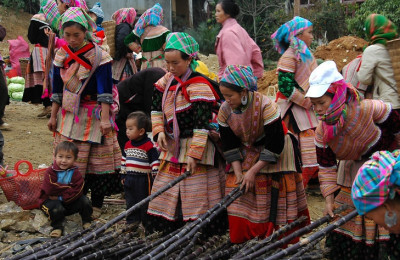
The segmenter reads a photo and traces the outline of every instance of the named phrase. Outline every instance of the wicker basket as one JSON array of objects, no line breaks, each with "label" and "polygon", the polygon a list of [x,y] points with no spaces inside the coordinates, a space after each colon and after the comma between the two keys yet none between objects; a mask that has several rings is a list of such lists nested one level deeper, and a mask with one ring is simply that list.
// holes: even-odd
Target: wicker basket
[{"label": "wicker basket", "polygon": [[29,58],[20,58],[19,61],[21,72],[22,77],[26,79],[27,70],[28,68]]},{"label": "wicker basket", "polygon": [[392,67],[393,67],[394,77],[397,85],[398,91],[399,94],[400,92],[400,38],[398,39],[392,40],[387,42],[387,48],[388,48],[391,59]]},{"label": "wicker basket", "polygon": [[110,53],[111,57],[114,57],[115,53],[115,31],[116,25],[115,21],[111,20],[110,21],[106,21],[102,23],[102,26],[104,29],[105,34],[107,39],[107,43],[110,48]]}]

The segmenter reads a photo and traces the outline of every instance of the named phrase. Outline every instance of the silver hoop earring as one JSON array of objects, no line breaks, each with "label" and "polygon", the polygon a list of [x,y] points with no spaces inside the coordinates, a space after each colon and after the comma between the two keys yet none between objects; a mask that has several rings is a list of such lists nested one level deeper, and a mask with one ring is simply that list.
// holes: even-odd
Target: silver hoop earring
[{"label": "silver hoop earring", "polygon": [[386,211],[385,216],[385,224],[390,228],[396,225],[397,223],[397,214],[395,212],[391,212],[391,216],[389,216],[389,211]]},{"label": "silver hoop earring", "polygon": [[247,97],[245,94],[243,97],[242,95],[241,102],[241,103],[243,106],[247,105],[248,99],[247,101]]}]

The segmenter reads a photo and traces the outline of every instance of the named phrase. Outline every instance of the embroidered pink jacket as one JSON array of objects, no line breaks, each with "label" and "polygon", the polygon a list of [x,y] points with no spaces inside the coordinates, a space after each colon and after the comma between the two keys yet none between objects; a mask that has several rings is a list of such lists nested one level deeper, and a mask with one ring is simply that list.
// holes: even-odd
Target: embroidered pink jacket
[{"label": "embroidered pink jacket", "polygon": [[257,78],[262,78],[264,67],[260,48],[248,34],[245,29],[240,26],[236,20],[232,18],[228,18],[222,25],[222,28],[217,36],[215,47],[215,50],[218,57],[220,69],[217,77],[221,78],[227,65],[242,65],[251,66],[254,74]]}]

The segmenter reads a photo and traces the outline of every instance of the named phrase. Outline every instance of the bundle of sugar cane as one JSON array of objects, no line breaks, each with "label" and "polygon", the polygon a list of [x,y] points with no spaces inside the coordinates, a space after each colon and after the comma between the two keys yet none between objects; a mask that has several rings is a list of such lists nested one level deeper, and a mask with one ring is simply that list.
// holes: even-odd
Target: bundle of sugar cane
[{"label": "bundle of sugar cane", "polygon": [[205,252],[211,247],[216,244],[217,244],[218,241],[221,240],[221,236],[216,235],[211,237],[204,243],[204,244],[200,246],[194,251],[190,254],[182,258],[182,260],[185,260],[198,259],[199,256]]},{"label": "bundle of sugar cane", "polygon": [[118,244],[115,246],[110,248],[106,248],[101,250],[97,250],[93,253],[87,256],[80,258],[82,260],[104,259],[107,259],[109,255],[113,255],[116,252],[121,250],[122,249],[127,249],[127,252],[123,251],[122,253],[128,253],[130,252],[144,247],[144,241],[136,241],[125,244]]},{"label": "bundle of sugar cane", "polygon": [[[76,238],[83,234],[87,233],[90,230],[85,230],[78,232],[74,232],[65,236],[61,238],[54,239],[47,242],[36,247],[32,248],[25,249],[22,253],[12,257],[10,260],[18,260],[26,257],[36,255],[34,254],[43,250],[49,251],[54,248],[57,248],[72,241],[76,240]],[[37,258],[32,258],[35,259]]]},{"label": "bundle of sugar cane", "polygon": [[299,225],[308,219],[306,216],[301,216],[300,218],[282,227],[277,230],[272,234],[266,238],[256,242],[253,241],[249,243],[241,250],[236,254],[232,258],[235,259],[243,257],[255,252],[264,246],[273,241],[282,235],[286,233]]},{"label": "bundle of sugar cane", "polygon": [[203,217],[207,217],[213,213],[217,209],[222,207],[226,202],[228,200],[232,197],[233,194],[237,193],[240,189],[239,187],[238,187],[233,190],[218,203],[215,205],[205,213],[199,218],[189,224],[186,225],[184,229],[183,229],[178,233],[160,245],[141,259],[142,260],[146,260],[154,257],[164,250],[171,246],[171,245],[175,247],[174,242],[180,239],[186,235],[194,227],[202,222],[203,222]]},{"label": "bundle of sugar cane", "polygon": [[[280,247],[288,243],[294,239],[308,233],[314,229],[331,220],[333,218],[329,215],[327,215],[313,222],[309,225],[300,229],[277,241],[264,247],[263,247],[256,251],[250,254],[242,256],[242,257],[235,259],[246,259],[250,260],[262,255],[278,247]],[[335,210],[334,213],[337,214],[348,208],[347,204],[342,206]]]},{"label": "bundle of sugar cane", "polygon": [[104,236],[99,238],[95,241],[92,243],[79,247],[67,254],[65,256],[66,259],[70,259],[73,257],[79,256],[80,255],[84,253],[97,248],[102,244],[119,237],[122,233],[122,231],[118,231],[116,232],[112,232],[112,233],[108,235],[104,235]]},{"label": "bundle of sugar cane", "polygon": [[208,255],[199,259],[201,260],[211,260],[218,259],[214,256],[219,252],[226,249],[231,247],[234,244],[232,244],[229,239],[228,241],[222,244],[218,247],[213,250],[207,254]]},{"label": "bundle of sugar cane", "polygon": [[85,244],[89,241],[97,237],[110,227],[130,214],[134,211],[140,208],[145,205],[159,195],[172,187],[187,177],[191,174],[188,170],[185,173],[176,178],[156,192],[147,197],[130,208],[126,211],[123,212],[113,219],[105,224],[101,227],[95,230],[72,244],[66,249],[56,254],[51,256],[51,259],[61,259],[72,250],[80,246]]},{"label": "bundle of sugar cane", "polygon": [[[213,209],[215,209],[204,214],[194,222],[199,222],[191,230],[182,237],[177,240],[171,244],[167,242],[168,247],[166,249],[155,255],[154,256],[154,252],[149,253],[145,258],[142,258],[142,260],[147,259],[150,257],[155,260],[160,259],[166,257],[177,247],[181,245],[195,235],[197,231],[206,226],[214,218],[220,213],[228,207],[229,205],[243,194],[243,190],[238,187],[232,191],[222,200],[226,203],[218,203],[216,209],[214,206]],[[225,200],[225,199],[226,197],[229,197]]]},{"label": "bundle of sugar cane", "polygon": [[164,242],[172,237],[176,234],[182,230],[180,229],[178,229],[173,232],[155,241],[148,243],[145,247],[138,250],[129,255],[124,257],[122,260],[128,260],[135,259],[139,256],[153,248]]},{"label": "bundle of sugar cane", "polygon": [[301,247],[308,244],[318,238],[326,236],[327,234],[342,225],[349,221],[358,215],[357,211],[355,210],[348,214],[338,219],[338,220],[324,228],[314,233],[308,237],[300,240],[299,242],[281,251],[277,254],[271,256],[266,259],[269,260],[274,260],[281,259],[285,256],[286,256],[295,252]]}]

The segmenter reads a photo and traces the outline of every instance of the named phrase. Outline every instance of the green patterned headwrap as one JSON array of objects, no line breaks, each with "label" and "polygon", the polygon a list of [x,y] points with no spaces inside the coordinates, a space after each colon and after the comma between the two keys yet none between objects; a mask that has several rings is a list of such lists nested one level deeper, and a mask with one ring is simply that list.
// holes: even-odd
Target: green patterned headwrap
[{"label": "green patterned headwrap", "polygon": [[367,38],[369,39],[370,45],[378,43],[385,45],[388,41],[392,40],[398,37],[397,28],[389,19],[382,15],[376,14],[370,14],[366,20],[365,25],[365,29]]},{"label": "green patterned headwrap", "polygon": [[190,67],[194,72],[198,65],[198,64],[196,60],[195,59],[199,52],[199,45],[193,37],[186,33],[180,32],[174,32],[176,33],[171,33],[167,36],[165,49],[173,49],[178,50],[192,57],[192,61],[191,62]]}]

